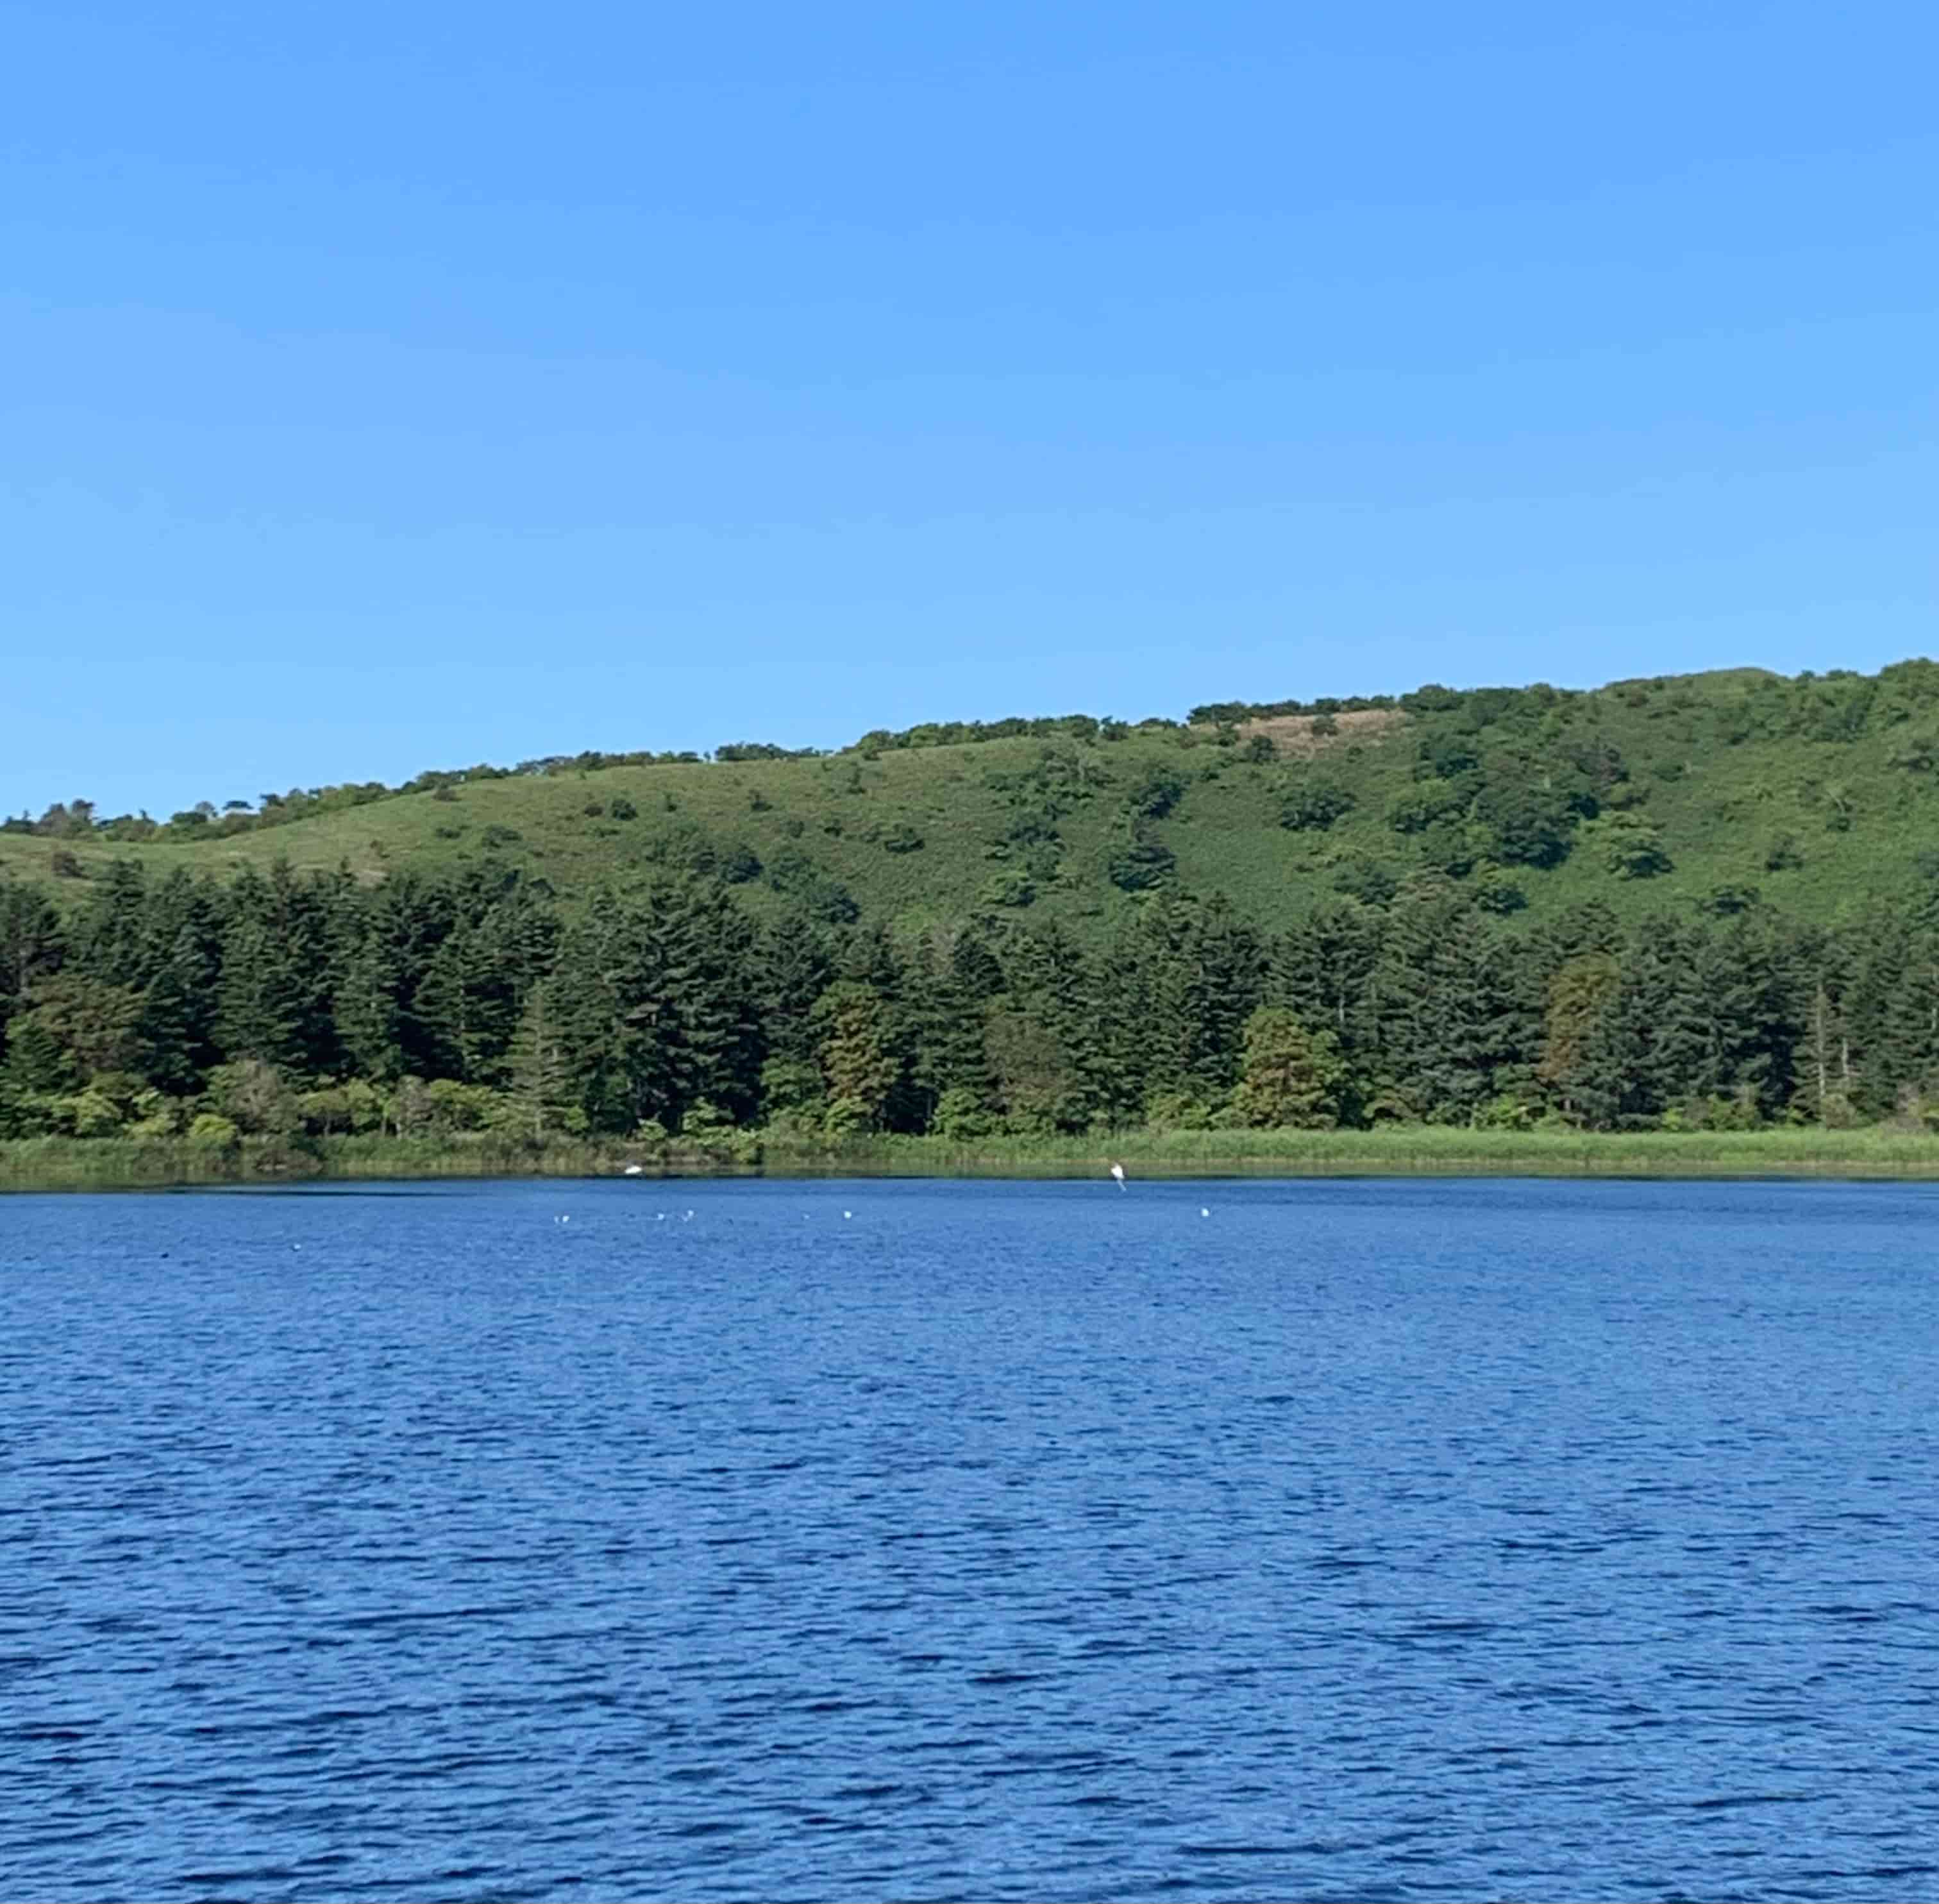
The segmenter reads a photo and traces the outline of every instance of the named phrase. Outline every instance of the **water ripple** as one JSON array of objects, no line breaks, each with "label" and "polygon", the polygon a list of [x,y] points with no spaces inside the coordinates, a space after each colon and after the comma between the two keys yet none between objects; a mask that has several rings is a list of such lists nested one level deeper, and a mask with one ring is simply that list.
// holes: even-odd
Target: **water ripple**
[{"label": "water ripple", "polygon": [[653,1184],[461,1187],[422,1193],[0,1199],[0,1894],[260,1899],[651,1897],[1859,1897],[1934,1892],[1939,1875],[1939,1491],[1933,1489],[1939,1290],[1925,1263],[1939,1193],[1915,1187],[1251,1183],[1170,1186],[693,1184],[679,1191],[692,1223],[655,1223]]}]

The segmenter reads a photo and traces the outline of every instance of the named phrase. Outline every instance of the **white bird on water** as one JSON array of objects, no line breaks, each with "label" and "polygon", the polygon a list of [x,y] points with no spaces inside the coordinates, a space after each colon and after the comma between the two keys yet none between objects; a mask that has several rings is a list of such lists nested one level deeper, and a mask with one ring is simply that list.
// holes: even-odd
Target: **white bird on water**
[{"label": "white bird on water", "polygon": [[643,1174],[643,1166],[638,1163],[630,1163],[625,1167],[623,1174],[629,1177],[639,1176]]},{"label": "white bird on water", "polygon": [[1127,1187],[1125,1168],[1121,1162],[1113,1162],[1110,1168],[1110,1174],[1122,1191]]}]

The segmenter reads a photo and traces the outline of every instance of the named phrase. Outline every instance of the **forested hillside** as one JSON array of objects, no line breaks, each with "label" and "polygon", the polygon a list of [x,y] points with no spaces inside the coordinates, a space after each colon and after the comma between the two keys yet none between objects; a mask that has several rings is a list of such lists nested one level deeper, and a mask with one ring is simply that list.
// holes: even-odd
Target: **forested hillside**
[{"label": "forested hillside", "polygon": [[1393,701],[1208,705],[1183,723],[1062,719],[875,733],[830,756],[734,746],[711,760],[598,756],[422,777],[409,787],[305,790],[152,822],[68,802],[0,832],[0,1135],[199,1132],[206,1139],[346,1129],[665,1132],[744,1128],[987,1132],[1414,1120],[1599,1127],[1923,1118],[1939,1075],[1939,666],[1917,660],[1867,678],[1727,675],[1622,684],[1594,693],[1425,689]]}]

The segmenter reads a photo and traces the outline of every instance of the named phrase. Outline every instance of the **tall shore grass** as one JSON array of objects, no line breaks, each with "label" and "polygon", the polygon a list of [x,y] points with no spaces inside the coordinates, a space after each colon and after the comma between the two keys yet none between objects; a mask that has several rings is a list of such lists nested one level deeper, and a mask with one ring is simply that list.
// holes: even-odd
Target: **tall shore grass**
[{"label": "tall shore grass", "polygon": [[636,1165],[647,1175],[1100,1176],[1116,1161],[1134,1174],[1346,1176],[1429,1175],[1685,1177],[1821,1177],[1908,1180],[1939,1179],[1939,1136],[1887,1129],[1619,1134],[1489,1131],[1415,1126],[1374,1131],[1131,1132],[1108,1137],[945,1138],[881,1136],[830,1144],[735,1138],[712,1146],[644,1147],[616,1141],[555,1140],[539,1146],[492,1136],[400,1139],[364,1136],[209,1146],[183,1140],[40,1138],[0,1142],[0,1191],[114,1190],[318,1180],[609,1176]]}]

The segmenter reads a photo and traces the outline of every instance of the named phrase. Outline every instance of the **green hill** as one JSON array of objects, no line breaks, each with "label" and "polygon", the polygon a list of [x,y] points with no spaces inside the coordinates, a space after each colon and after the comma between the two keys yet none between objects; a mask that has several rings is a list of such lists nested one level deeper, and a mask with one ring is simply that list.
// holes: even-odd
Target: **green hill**
[{"label": "green hill", "polygon": [[1880,672],[1785,680],[1751,671],[1618,684],[1594,693],[1425,687],[1392,700],[1216,705],[1135,727],[1081,716],[875,733],[826,757],[734,745],[712,759],[592,756],[266,797],[257,809],[106,819],[76,802],[0,830],[0,1140],[185,1144],[293,1168],[288,1144],[463,1139],[522,1155],[563,1136],[635,1145],[817,1145],[926,1134],[952,1142],[1396,1124],[1621,1132],[1875,1123],[1939,1127],[1939,668],[1919,660]]},{"label": "green hill", "polygon": [[1753,895],[1802,919],[1834,924],[1939,875],[1939,666],[1916,660],[1866,677],[1843,673],[1788,680],[1752,669],[1615,684],[1597,690],[1425,689],[1391,700],[1208,705],[1186,720],[1128,726],[1085,717],[878,733],[826,756],[711,759],[595,756],[423,776],[407,791],[359,786],[292,793],[251,812],[104,821],[81,803],[0,830],[0,876],[45,885],[71,904],[119,861],[230,878],[245,867],[348,870],[364,885],[494,863],[544,880],[568,906],[595,888],[637,887],[671,870],[723,878],[757,915],[795,910],[909,929],[982,915],[1055,919],[1099,943],[1149,891],[1221,892],[1262,928],[1278,931],[1341,893],[1377,903],[1415,873],[1435,870],[1472,888],[1485,909],[1539,922],[1593,898],[1628,918],[1676,904],[1740,907]]}]

